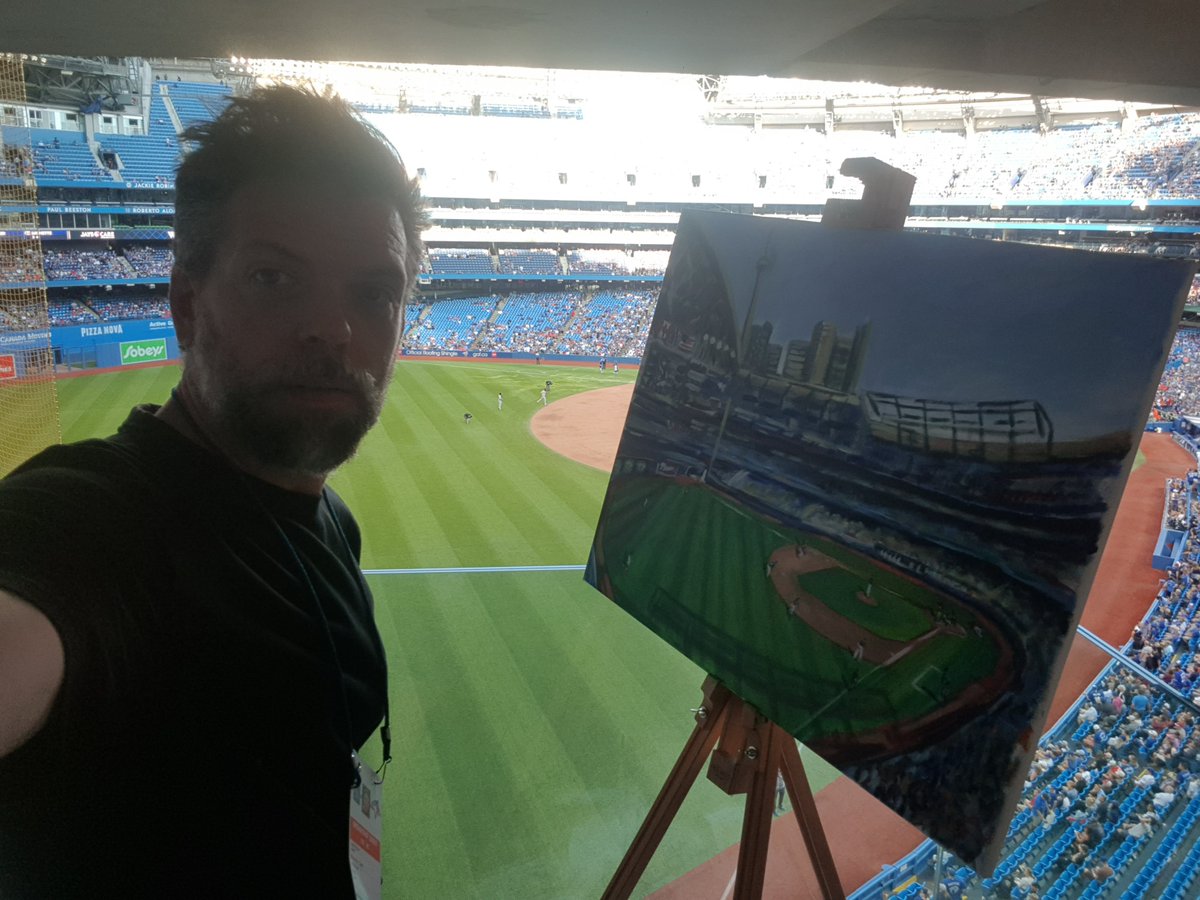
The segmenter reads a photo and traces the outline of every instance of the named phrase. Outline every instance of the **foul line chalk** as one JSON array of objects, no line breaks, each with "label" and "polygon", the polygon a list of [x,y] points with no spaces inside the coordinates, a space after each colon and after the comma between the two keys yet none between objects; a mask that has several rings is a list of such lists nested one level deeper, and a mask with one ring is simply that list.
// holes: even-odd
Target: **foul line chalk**
[{"label": "foul line chalk", "polygon": [[362,569],[364,575],[405,575],[450,574],[499,573],[584,571],[585,565],[537,565],[529,566],[456,567],[446,568],[400,568],[378,569]]}]

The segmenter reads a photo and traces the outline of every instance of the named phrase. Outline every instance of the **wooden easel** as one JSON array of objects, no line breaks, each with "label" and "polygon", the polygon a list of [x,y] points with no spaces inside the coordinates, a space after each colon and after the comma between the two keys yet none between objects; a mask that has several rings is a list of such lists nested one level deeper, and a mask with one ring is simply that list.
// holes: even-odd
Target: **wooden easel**
[{"label": "wooden easel", "polygon": [[[729,795],[745,793],[747,797],[732,900],[758,900],[763,892],[777,773],[781,773],[824,900],[844,900],[844,895],[795,740],[710,675],[702,685],[704,700],[695,713],[697,725],[603,895],[604,900],[625,900],[631,895],[705,761],[711,755],[707,777]],[[862,199],[828,199],[821,222],[828,227],[873,230],[900,230],[904,225],[916,178],[874,158],[853,158],[843,161],[840,172],[864,181]]]},{"label": "wooden easel", "polygon": [[728,794],[747,794],[733,900],[751,900],[762,896],[777,774],[782,776],[825,900],[845,900],[795,740],[736,696],[710,675],[703,684],[704,700],[695,713],[697,723],[668,778],[603,895],[604,900],[624,900],[630,896],[710,753],[709,779]]}]

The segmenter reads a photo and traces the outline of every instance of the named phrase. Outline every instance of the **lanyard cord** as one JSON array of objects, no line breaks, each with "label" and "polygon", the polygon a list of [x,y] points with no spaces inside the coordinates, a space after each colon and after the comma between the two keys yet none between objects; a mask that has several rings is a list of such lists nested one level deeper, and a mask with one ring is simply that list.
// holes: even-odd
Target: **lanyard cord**
[{"label": "lanyard cord", "polygon": [[[318,593],[306,566],[283,527],[255,489],[253,481],[239,469],[230,464],[286,547],[302,578],[321,626],[328,652],[336,674],[344,729],[345,744],[350,749],[352,774],[351,787],[357,787],[361,781],[354,742],[350,706],[346,690],[344,674],[330,626]],[[322,487],[321,496],[350,562],[364,609],[370,609],[368,589],[354,553],[340,521],[334,510],[326,488]],[[209,451],[229,461],[199,425],[179,389],[175,388],[171,393],[182,415]],[[384,718],[381,733],[383,763],[377,772],[380,784],[384,779],[391,758],[390,710],[386,678],[384,688]]]},{"label": "lanyard cord", "polygon": [[[335,671],[344,727],[345,744],[350,751],[352,772],[351,787],[357,787],[360,783],[360,777],[356,760],[350,707],[346,692],[343,671],[327,617],[307,568],[282,526],[256,494],[255,498],[286,547],[301,574],[322,629],[331,662]],[[247,482],[247,487],[253,495],[253,486]]]},{"label": "lanyard cord", "polygon": [[[349,558],[356,563],[352,566],[364,608],[370,609],[371,605],[368,601],[369,589],[346,534],[329,498],[329,492],[323,488],[322,497],[326,508]],[[383,761],[377,772],[381,784],[385,778],[387,767],[391,760],[390,701],[385,678],[384,707],[384,718],[380,731]],[[332,637],[330,633],[331,647]]]}]

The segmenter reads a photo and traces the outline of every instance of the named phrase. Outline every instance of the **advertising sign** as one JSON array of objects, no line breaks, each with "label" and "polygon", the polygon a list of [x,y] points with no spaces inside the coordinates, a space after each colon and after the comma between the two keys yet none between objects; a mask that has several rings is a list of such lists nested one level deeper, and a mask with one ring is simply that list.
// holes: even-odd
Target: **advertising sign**
[{"label": "advertising sign", "polygon": [[159,361],[167,360],[167,348],[165,339],[144,340],[120,343],[120,361],[121,365]]},{"label": "advertising sign", "polygon": [[0,355],[0,379],[12,379],[17,377],[15,358],[12,354]]}]

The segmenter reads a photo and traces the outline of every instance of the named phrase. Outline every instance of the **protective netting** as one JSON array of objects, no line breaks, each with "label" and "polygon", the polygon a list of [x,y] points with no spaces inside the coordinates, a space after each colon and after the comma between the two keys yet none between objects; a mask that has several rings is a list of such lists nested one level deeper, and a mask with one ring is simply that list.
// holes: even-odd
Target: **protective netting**
[{"label": "protective netting", "polygon": [[41,245],[37,232],[36,187],[33,175],[35,163],[30,130],[24,128],[20,113],[26,101],[23,65],[18,55],[0,53],[0,271],[0,476],[38,451],[62,440]]}]

